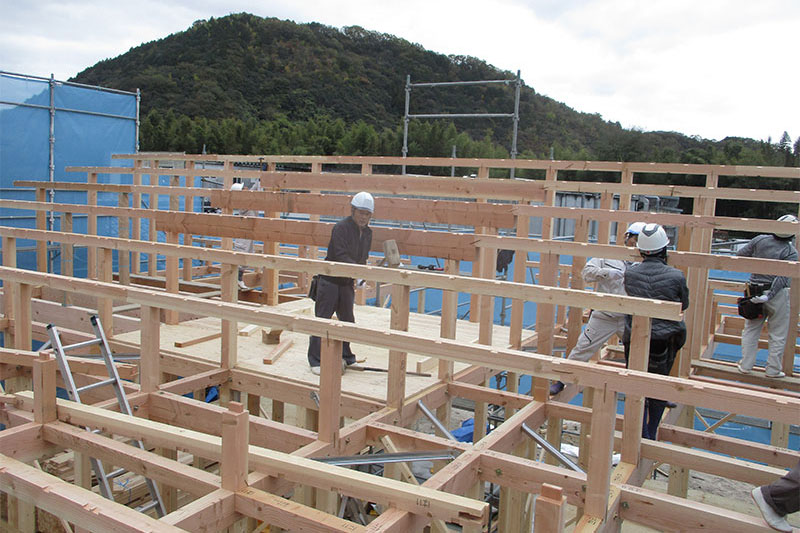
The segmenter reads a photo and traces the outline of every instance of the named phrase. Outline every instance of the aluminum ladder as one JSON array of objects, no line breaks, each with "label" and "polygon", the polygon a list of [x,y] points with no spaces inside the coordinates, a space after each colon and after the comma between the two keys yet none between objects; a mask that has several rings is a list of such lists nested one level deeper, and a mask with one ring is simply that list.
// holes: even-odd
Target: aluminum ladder
[{"label": "aluminum ladder", "polygon": [[[113,388],[118,401],[120,412],[132,417],[132,412],[114,362],[113,357],[100,321],[95,314],[90,319],[96,338],[75,344],[64,346],[61,341],[56,325],[49,324],[47,328],[50,341],[41,349],[51,346],[55,354],[68,396],[73,401],[81,404],[80,393],[89,390],[109,386]],[[80,387],[76,386],[65,352],[71,350],[93,346],[98,345],[108,373],[109,378]],[[97,479],[100,491],[103,497],[114,500],[110,482],[128,471],[122,468],[106,473],[101,461],[92,457],[90,461]],[[154,508],[160,518],[166,515],[164,504],[159,490],[155,482],[148,478],[144,478],[151,496],[151,501],[135,509],[144,513]],[[143,442],[137,439],[132,439],[132,443],[140,449],[145,450]],[[85,428],[95,433],[101,431]]]}]

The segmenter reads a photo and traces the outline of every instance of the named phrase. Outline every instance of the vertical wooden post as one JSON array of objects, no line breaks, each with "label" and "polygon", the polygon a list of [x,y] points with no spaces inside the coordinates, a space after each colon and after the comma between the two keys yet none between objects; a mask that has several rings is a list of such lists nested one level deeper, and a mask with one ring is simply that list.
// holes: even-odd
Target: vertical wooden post
[{"label": "vertical wooden post", "polygon": [[[142,185],[142,176],[141,171],[143,161],[138,159],[134,161],[134,169],[132,179],[133,185],[137,188]],[[141,274],[141,253],[135,251],[131,253],[131,272],[137,274]],[[141,216],[134,216],[132,219],[132,238],[138,240],[142,240],[141,229]],[[141,209],[142,203],[142,193],[138,190],[134,190],[132,197],[132,207],[136,209]]]},{"label": "vertical wooden post", "polygon": [[[124,285],[130,285],[130,253],[126,250],[120,249],[118,252],[118,272],[119,282]],[[129,231],[130,218],[126,216],[118,216],[118,236],[122,239],[130,239],[130,229]],[[118,193],[118,207],[127,209],[129,208],[130,196],[127,192]]]},{"label": "vertical wooden post", "polygon": [[563,531],[564,521],[564,508],[566,499],[561,488],[559,487],[544,483],[535,504],[535,525],[536,531],[545,531],[549,533],[559,533]]},{"label": "vertical wooden post", "polygon": [[[469,318],[470,322],[478,322],[480,313],[480,304],[481,300],[479,295],[474,294],[470,294],[470,311]],[[472,264],[472,273],[474,277],[481,277],[481,269],[482,259],[485,249],[476,247],[475,254]],[[489,167],[483,166],[479,166],[477,174],[477,179],[485,180],[489,180]],[[487,228],[481,227],[474,227],[475,234],[484,233]],[[486,199],[478,199],[477,203],[486,203]]]},{"label": "vertical wooden post", "polygon": [[[280,271],[276,269],[263,269],[261,274],[262,296],[262,304],[273,306],[279,304],[279,279]],[[272,241],[263,241],[264,254],[271,255],[280,255],[280,243]],[[277,219],[281,217],[279,212],[264,213],[266,217]],[[268,170],[273,173],[275,169],[275,163],[268,163]],[[305,279],[307,274],[303,273],[298,276]]]},{"label": "vertical wooden post", "polygon": [[141,319],[141,333],[140,344],[141,348],[140,365],[140,386],[142,392],[156,392],[161,382],[160,359],[160,308],[142,305],[140,313]]},{"label": "vertical wooden post", "polygon": [[[98,253],[97,277],[99,281],[111,283],[113,274],[112,268],[113,266],[113,254],[111,249],[107,248],[99,248]],[[97,297],[97,311],[105,332],[108,337],[112,336],[113,332],[113,300],[109,297]]]},{"label": "vertical wooden post", "polygon": [[40,353],[38,359],[34,360],[33,365],[34,414],[34,422],[41,424],[51,422],[57,420],[56,401],[56,360],[47,353]]},{"label": "vertical wooden post", "polygon": [[[489,295],[480,295],[479,300],[479,332],[478,343],[491,346],[493,340],[494,298]],[[473,442],[477,442],[486,435],[488,416],[486,402],[476,402],[474,409],[474,419]],[[479,267],[479,276],[486,279],[494,279],[496,260],[496,249],[490,248],[482,248],[481,263]],[[484,380],[483,385],[488,387],[488,380]],[[492,229],[486,233],[496,233]]]},{"label": "vertical wooden post", "polygon": [[15,347],[19,349],[28,350],[32,350],[32,326],[31,322],[32,318],[31,306],[32,286],[25,283],[19,283],[15,291],[14,314],[14,329]]},{"label": "vertical wooden post", "polygon": [[[159,178],[158,171],[159,161],[153,159],[150,163],[151,172],[148,177],[149,179],[149,185],[154,187],[159,185]],[[158,254],[151,252],[148,256],[148,275],[154,278],[157,274]],[[156,228],[155,217],[148,219],[148,239],[152,242],[157,242],[158,240]],[[150,209],[156,212],[159,208],[159,194],[152,192],[149,195]]]},{"label": "vertical wooden post", "polygon": [[[387,406],[401,410],[405,396],[407,353],[395,350],[389,350],[387,398]],[[410,287],[406,285],[392,284],[391,312],[390,325],[391,329],[401,331],[408,331],[410,308],[409,310]]]},{"label": "vertical wooden post", "polygon": [[[38,271],[48,273],[48,257],[47,240],[36,240],[36,262]],[[43,231],[47,229],[47,211],[36,211],[35,217],[36,219],[36,228]],[[36,201],[44,203],[46,200],[47,190],[43,188],[37,188],[35,193]]]},{"label": "vertical wooden post", "polygon": [[[569,312],[566,353],[569,353],[576,344],[582,330],[583,322],[583,308],[576,307],[572,307]],[[577,290],[584,290],[584,283],[582,272],[586,262],[586,257],[572,256],[571,281],[570,288]],[[589,220],[583,218],[575,221],[575,229],[574,242],[588,243]]]},{"label": "vertical wooden post", "polygon": [[[644,398],[630,394],[625,394],[623,438],[622,443],[621,457],[622,461],[630,464],[637,465],[640,459]],[[650,317],[634,315],[632,319],[632,325],[628,369],[646,372],[648,367],[651,323]]]},{"label": "vertical wooden post", "polygon": [[261,417],[261,406],[260,402],[261,398],[259,395],[253,393],[247,392],[247,409],[250,414],[255,417]]},{"label": "vertical wooden post", "polygon": [[335,450],[338,446],[340,421],[342,368],[341,363],[342,341],[323,337],[321,341],[321,366],[318,431],[318,437],[321,441],[331,443]]},{"label": "vertical wooden post", "polygon": [[[70,243],[61,243],[61,274],[63,275],[72,277],[74,274],[74,246]],[[62,213],[61,226],[61,232],[73,233],[73,214],[69,212]]]},{"label": "vertical wooden post", "polygon": [[[442,291],[442,305],[440,329],[440,337],[448,339],[455,339],[457,326],[457,316],[458,294],[456,291]],[[444,382],[448,382],[452,381],[454,369],[454,365],[453,361],[443,360],[439,360],[438,367],[438,379]],[[452,402],[450,395],[446,395],[446,400],[437,410],[437,418],[447,427],[451,418]],[[450,275],[457,275],[459,270],[459,262],[455,260],[447,259],[444,264],[445,274]]]},{"label": "vertical wooden post", "polygon": [[[87,216],[87,235],[97,235],[98,228],[97,226],[98,218],[93,208],[97,206],[97,200],[98,194],[97,190],[89,189],[87,193],[87,204],[89,208]],[[98,262],[97,251],[97,247],[90,245],[87,248],[87,279],[98,279],[97,268]],[[87,183],[91,185],[97,184],[98,180],[96,172],[89,172],[87,175]]]},{"label": "vertical wooden post", "polygon": [[221,485],[224,490],[237,491],[245,488],[248,473],[249,439],[249,415],[239,402],[230,402],[227,410],[222,416],[222,451],[221,474]]},{"label": "vertical wooden post", "polygon": [[[537,353],[548,355],[552,354],[555,314],[553,305],[537,302],[536,310]],[[539,253],[539,277],[538,281],[540,285],[555,286],[555,273],[558,266],[558,255]],[[537,401],[546,402],[549,397],[549,385],[546,379],[533,377],[532,382],[532,394]],[[542,217],[542,239],[552,239],[553,231],[553,220],[548,217]],[[544,205],[551,206],[555,205],[556,196],[554,187],[546,187]],[[558,176],[557,171],[554,167],[548,167],[545,180],[548,185],[554,185],[557,181]]]},{"label": "vertical wooden post", "polygon": [[[193,260],[190,258],[183,258],[183,265],[182,276],[184,281],[191,281],[193,273]],[[193,212],[194,204],[194,196],[188,193],[184,195],[184,212]],[[194,176],[187,174],[184,178],[184,184],[186,188],[194,188]],[[192,246],[192,234],[186,233],[184,235],[183,244],[187,246]],[[195,161],[187,161],[184,166],[188,170],[193,170],[195,167]]]},{"label": "vertical wooden post", "polygon": [[[630,192],[626,192],[619,195],[618,211],[630,211],[630,207],[632,199],[632,195]],[[629,169],[627,163],[624,163],[621,175],[621,184],[627,186],[633,185],[633,171]],[[622,243],[627,226],[626,224],[618,223],[616,233],[616,243]]]},{"label": "vertical wooden post", "polygon": [[[177,256],[167,255],[166,260],[165,284],[167,293],[177,294],[179,291],[179,259]],[[178,310],[164,309],[165,323],[172,325],[178,324],[179,320],[179,315]],[[176,232],[168,231],[166,234],[166,241],[170,244],[178,244],[179,236]]]},{"label": "vertical wooden post", "polygon": [[[11,322],[15,317],[14,307],[16,299],[17,284],[4,280],[3,283],[3,313]],[[3,237],[3,266],[16,268],[17,264],[16,238],[10,237]],[[4,332],[4,343],[5,347],[16,347],[14,328],[11,324]]]},{"label": "vertical wooden post", "polygon": [[580,530],[583,522],[593,517],[606,521],[611,471],[615,420],[616,412],[616,393],[606,388],[595,388],[593,392],[594,401],[591,422],[591,442],[592,452],[589,458],[589,468],[587,474],[587,492],[585,500],[585,513],[576,529]]},{"label": "vertical wooden post", "polygon": [[[238,359],[238,334],[237,321],[221,319],[221,368],[230,369],[236,366]],[[232,302],[234,303],[238,301],[238,285],[237,279],[238,269],[236,265],[226,264],[221,265],[221,289],[222,293],[221,297],[224,302]],[[230,383],[227,382],[219,387],[220,401],[224,406],[229,398],[230,390]]]}]

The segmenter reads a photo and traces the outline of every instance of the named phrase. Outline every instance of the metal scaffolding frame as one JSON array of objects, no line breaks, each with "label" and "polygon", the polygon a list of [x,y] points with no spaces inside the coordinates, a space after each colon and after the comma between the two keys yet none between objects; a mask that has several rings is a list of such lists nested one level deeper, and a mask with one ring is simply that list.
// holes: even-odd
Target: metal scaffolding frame
[{"label": "metal scaffolding frame", "polygon": [[[407,74],[405,89],[405,105],[404,112],[402,157],[406,158],[408,154],[408,127],[410,119],[415,118],[427,119],[434,118],[512,118],[513,124],[512,141],[510,153],[511,160],[516,159],[517,153],[517,141],[519,118],[519,103],[521,83],[520,69],[518,71],[515,79],[444,82],[433,82],[411,83],[411,77]],[[513,113],[443,113],[409,114],[412,87],[432,87],[478,85],[488,85],[491,84],[515,85],[515,100]],[[406,174],[406,165],[402,165],[402,174]],[[514,178],[514,167],[510,171],[510,177]]]}]

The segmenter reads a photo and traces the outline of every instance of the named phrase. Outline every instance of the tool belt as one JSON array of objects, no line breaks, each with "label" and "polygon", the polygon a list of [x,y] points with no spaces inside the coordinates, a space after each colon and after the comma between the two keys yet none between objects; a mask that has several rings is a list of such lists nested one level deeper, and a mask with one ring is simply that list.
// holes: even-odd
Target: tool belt
[{"label": "tool belt", "polygon": [[763,283],[746,283],[744,293],[744,297],[749,298],[761,295],[771,287],[771,284]]},{"label": "tool belt", "polygon": [[753,303],[750,298],[761,295],[770,288],[771,284],[747,283],[745,286],[744,297],[737,298],[737,308],[738,314],[744,318],[751,320],[757,319],[764,316],[764,307],[763,303]]}]

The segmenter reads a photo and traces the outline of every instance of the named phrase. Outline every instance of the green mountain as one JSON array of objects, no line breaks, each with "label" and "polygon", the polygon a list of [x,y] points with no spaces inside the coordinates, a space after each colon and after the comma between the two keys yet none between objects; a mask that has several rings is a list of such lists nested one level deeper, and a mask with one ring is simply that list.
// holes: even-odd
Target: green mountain
[{"label": "green mountain", "polygon": [[[301,24],[242,13],[196,23],[185,31],[137,47],[116,58],[105,60],[81,72],[72,81],[121,89],[142,91],[142,144],[145,149],[184,149],[197,152],[204,145],[217,152],[291,150],[297,153],[375,153],[400,155],[406,75],[414,82],[514,79],[514,73],[499,70],[479,59],[465,56],[444,56],[394,36],[373,32],[355,26],[339,29],[315,23]],[[786,157],[800,160],[797,153],[748,139],[727,139],[718,143],[674,133],[629,131],[597,114],[581,113],[524,85],[521,92],[518,150],[524,157],[550,157],[584,159],[784,164]],[[412,121],[411,155],[449,156],[452,144],[459,145],[459,155],[503,156],[510,149],[512,128],[510,119],[459,119],[433,125],[428,121]],[[428,89],[414,88],[411,101],[411,113],[507,113],[513,110],[513,86],[491,85]]]}]

